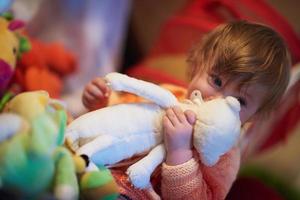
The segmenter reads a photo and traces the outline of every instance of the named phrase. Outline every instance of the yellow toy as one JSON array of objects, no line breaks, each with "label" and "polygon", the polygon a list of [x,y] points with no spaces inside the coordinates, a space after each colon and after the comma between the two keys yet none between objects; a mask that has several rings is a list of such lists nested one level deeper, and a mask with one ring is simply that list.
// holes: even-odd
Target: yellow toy
[{"label": "yellow toy", "polygon": [[19,40],[13,31],[9,28],[10,24],[6,19],[2,18],[0,18],[0,69],[0,93],[3,93],[7,86],[13,74],[15,68],[17,55],[19,48]]},{"label": "yellow toy", "polygon": [[3,97],[0,102],[0,112],[4,105],[13,95],[10,92],[6,93],[7,88],[14,73],[16,65],[17,59],[21,53],[30,50],[30,45],[27,39],[16,32],[16,31],[24,26],[24,22],[17,20],[11,20],[12,16],[7,14],[6,16],[10,21],[3,17],[0,17],[0,98]]}]

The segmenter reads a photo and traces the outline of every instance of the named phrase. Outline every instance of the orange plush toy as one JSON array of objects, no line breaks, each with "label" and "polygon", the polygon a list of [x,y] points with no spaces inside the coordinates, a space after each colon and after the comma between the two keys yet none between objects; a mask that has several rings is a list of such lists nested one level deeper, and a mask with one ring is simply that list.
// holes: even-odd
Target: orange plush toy
[{"label": "orange plush toy", "polygon": [[51,43],[47,44],[32,38],[30,40],[32,48],[29,52],[23,54],[21,59],[17,64],[17,69],[15,75],[15,82],[19,84],[24,91],[40,90],[42,89],[48,91],[48,92],[52,98],[56,98],[60,97],[63,87],[63,83],[62,79],[69,74],[75,71],[76,67],[76,60],[74,55],[64,48],[62,44],[58,43]]}]

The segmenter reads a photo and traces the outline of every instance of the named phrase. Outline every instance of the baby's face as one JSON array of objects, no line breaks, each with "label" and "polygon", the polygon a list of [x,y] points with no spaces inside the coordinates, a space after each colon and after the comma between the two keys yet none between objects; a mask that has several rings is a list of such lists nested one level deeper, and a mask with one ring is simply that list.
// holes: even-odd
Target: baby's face
[{"label": "baby's face", "polygon": [[188,90],[188,98],[194,90],[200,90],[204,100],[209,100],[214,98],[230,96],[236,97],[240,101],[241,107],[240,115],[241,123],[243,124],[249,120],[256,112],[262,103],[264,96],[265,92],[265,88],[264,88],[259,85],[252,85],[248,87],[246,91],[239,91],[235,82],[225,84],[225,80],[221,77],[214,74],[204,73],[195,76],[189,85]]}]

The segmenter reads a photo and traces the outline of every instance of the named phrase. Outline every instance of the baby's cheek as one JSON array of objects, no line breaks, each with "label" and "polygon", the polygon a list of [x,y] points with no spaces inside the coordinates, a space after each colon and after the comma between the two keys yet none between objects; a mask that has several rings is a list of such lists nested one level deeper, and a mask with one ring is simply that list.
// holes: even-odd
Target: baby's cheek
[{"label": "baby's cheek", "polygon": [[254,118],[258,108],[257,106],[249,105],[247,107],[243,106],[241,107],[240,116],[242,124],[249,121],[250,120],[252,120]]},{"label": "baby's cheek", "polygon": [[242,124],[243,124],[248,121],[250,117],[249,116],[246,110],[242,108],[240,112],[240,120]]},{"label": "baby's cheek", "polygon": [[245,120],[243,114],[241,112],[240,114],[240,120],[243,125]]}]

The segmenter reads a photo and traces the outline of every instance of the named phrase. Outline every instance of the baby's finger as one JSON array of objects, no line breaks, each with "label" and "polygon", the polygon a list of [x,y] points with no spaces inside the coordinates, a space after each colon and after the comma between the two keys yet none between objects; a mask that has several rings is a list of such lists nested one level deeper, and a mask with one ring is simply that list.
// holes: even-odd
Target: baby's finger
[{"label": "baby's finger", "polygon": [[186,117],[181,108],[177,106],[176,105],[173,109],[174,112],[177,117],[178,120],[182,123],[186,123],[187,122]]},{"label": "baby's finger", "polygon": [[104,97],[104,93],[95,85],[91,84],[87,87],[86,88],[86,92],[90,95],[94,97],[95,99],[99,99]]},{"label": "baby's finger", "polygon": [[89,109],[91,109],[94,103],[93,104],[94,101],[95,100],[90,98],[92,97],[85,95],[82,97],[82,102],[85,107]]},{"label": "baby's finger", "polygon": [[190,110],[186,110],[184,113],[188,122],[189,122],[189,124],[193,125],[196,121],[196,116],[194,112]]},{"label": "baby's finger", "polygon": [[88,102],[95,101],[95,97],[88,92],[86,90],[83,95],[83,98],[81,98],[86,100],[86,102]]},{"label": "baby's finger", "polygon": [[164,128],[168,128],[173,127],[173,125],[167,116],[164,116],[163,119],[163,124]]},{"label": "baby's finger", "polygon": [[111,91],[109,87],[107,86],[105,81],[103,81],[105,80],[101,78],[97,78],[92,81],[92,82],[95,86],[101,90],[105,97],[108,97],[109,96]]},{"label": "baby's finger", "polygon": [[166,115],[174,127],[175,126],[179,123],[179,121],[177,117],[172,108],[169,108],[168,110],[167,108]]},{"label": "baby's finger", "polygon": [[90,107],[90,103],[86,98],[82,98],[82,102],[85,107],[88,108]]}]

